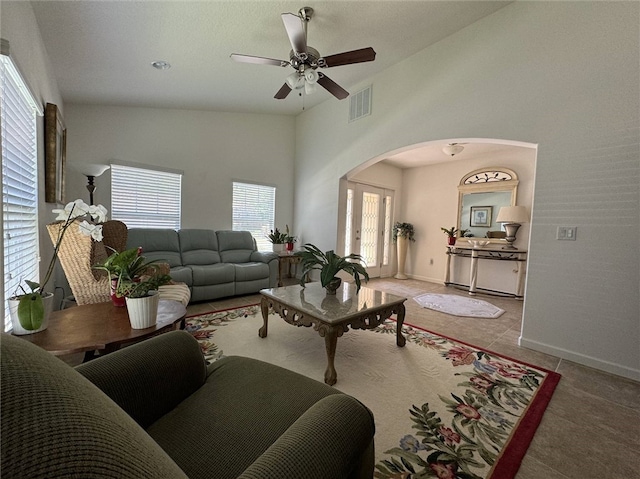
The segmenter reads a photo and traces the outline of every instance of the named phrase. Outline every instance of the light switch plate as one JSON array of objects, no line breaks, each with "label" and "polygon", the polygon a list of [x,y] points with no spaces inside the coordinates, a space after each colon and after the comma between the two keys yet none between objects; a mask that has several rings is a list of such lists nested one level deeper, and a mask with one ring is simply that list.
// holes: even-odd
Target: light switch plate
[{"label": "light switch plate", "polygon": [[565,226],[558,226],[557,231],[556,240],[563,240],[576,241],[577,227]]}]

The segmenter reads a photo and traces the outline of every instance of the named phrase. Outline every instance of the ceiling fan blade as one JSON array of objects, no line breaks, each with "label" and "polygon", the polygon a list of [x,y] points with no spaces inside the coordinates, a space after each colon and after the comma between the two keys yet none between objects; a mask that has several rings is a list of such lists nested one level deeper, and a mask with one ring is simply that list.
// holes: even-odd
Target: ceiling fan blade
[{"label": "ceiling fan blade", "polygon": [[292,90],[289,86],[285,83],[276,94],[274,97],[276,99],[285,99]]},{"label": "ceiling fan blade", "polygon": [[322,73],[319,73],[319,77],[317,81],[320,85],[337,98],[341,100],[347,98],[349,95],[349,93],[332,80]]},{"label": "ceiling fan blade", "polygon": [[282,19],[293,50],[296,55],[304,54],[306,55],[307,48],[306,39],[306,34],[302,19],[297,15],[290,13],[282,13]]},{"label": "ceiling fan blade", "polygon": [[370,47],[354,50],[328,56],[323,58],[325,64],[319,66],[330,67],[352,64],[371,61],[375,60],[376,52]]},{"label": "ceiling fan blade", "polygon": [[288,61],[274,59],[233,53],[230,56],[234,61],[243,63],[247,63],[269,65],[284,67],[291,65]]}]

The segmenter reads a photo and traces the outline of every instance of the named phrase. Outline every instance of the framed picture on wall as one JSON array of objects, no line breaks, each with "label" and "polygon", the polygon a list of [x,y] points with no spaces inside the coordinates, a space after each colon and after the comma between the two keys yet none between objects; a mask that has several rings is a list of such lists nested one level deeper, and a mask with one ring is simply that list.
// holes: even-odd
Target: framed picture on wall
[{"label": "framed picture on wall", "polygon": [[65,175],[66,153],[66,129],[56,104],[47,103],[45,110],[45,201],[49,203],[65,203]]},{"label": "framed picture on wall", "polygon": [[489,228],[491,226],[492,218],[492,206],[472,206],[470,212],[470,227],[485,227]]}]

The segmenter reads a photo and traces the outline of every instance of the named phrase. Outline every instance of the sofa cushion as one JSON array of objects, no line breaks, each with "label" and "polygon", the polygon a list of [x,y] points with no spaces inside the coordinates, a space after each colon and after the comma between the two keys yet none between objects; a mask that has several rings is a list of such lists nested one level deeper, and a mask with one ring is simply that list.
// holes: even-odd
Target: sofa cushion
[{"label": "sofa cushion", "polygon": [[218,264],[202,265],[191,265],[193,277],[193,286],[211,285],[234,282],[235,280],[235,270],[234,265],[225,263],[216,263]]},{"label": "sofa cushion", "polygon": [[175,230],[167,229],[130,228],[128,231],[127,248],[131,248],[143,246],[143,255],[149,260],[157,260],[168,263],[171,268],[183,265],[180,253],[180,247],[178,234]]},{"label": "sofa cushion", "polygon": [[249,263],[242,263],[234,264],[235,272],[235,281],[240,282],[264,279],[269,279],[270,274],[269,265],[264,263],[258,263],[253,262]]},{"label": "sofa cushion", "polygon": [[[171,412],[150,426],[147,431],[192,479],[211,477],[214,470],[216,479],[236,478],[275,442],[306,410],[323,397],[341,393],[327,385],[285,369],[252,359],[231,356],[214,362],[206,383]],[[259,410],[261,419],[268,420],[269,427],[256,427],[254,413]],[[293,402],[291,391],[297,391]]]},{"label": "sofa cushion", "polygon": [[250,232],[244,231],[236,231],[222,230],[216,232],[218,240],[218,244],[221,261],[228,263],[243,263],[251,261],[251,253],[256,251],[255,242]]},{"label": "sofa cushion", "polygon": [[178,232],[182,257],[182,264],[187,265],[208,265],[220,262],[220,256],[218,252],[218,244],[217,237],[214,231],[203,229],[183,229]]}]

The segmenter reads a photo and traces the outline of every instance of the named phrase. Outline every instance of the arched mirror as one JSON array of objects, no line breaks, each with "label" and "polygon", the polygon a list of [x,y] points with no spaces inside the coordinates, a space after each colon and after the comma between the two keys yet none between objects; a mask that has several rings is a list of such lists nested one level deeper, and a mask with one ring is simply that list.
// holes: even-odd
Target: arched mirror
[{"label": "arched mirror", "polygon": [[506,242],[501,226],[496,220],[500,208],[504,206],[516,206],[518,178],[514,171],[504,167],[490,167],[472,171],[463,177],[458,187],[459,192],[458,215],[457,226],[459,230],[468,230],[464,237],[468,239],[481,239],[496,243]]}]

